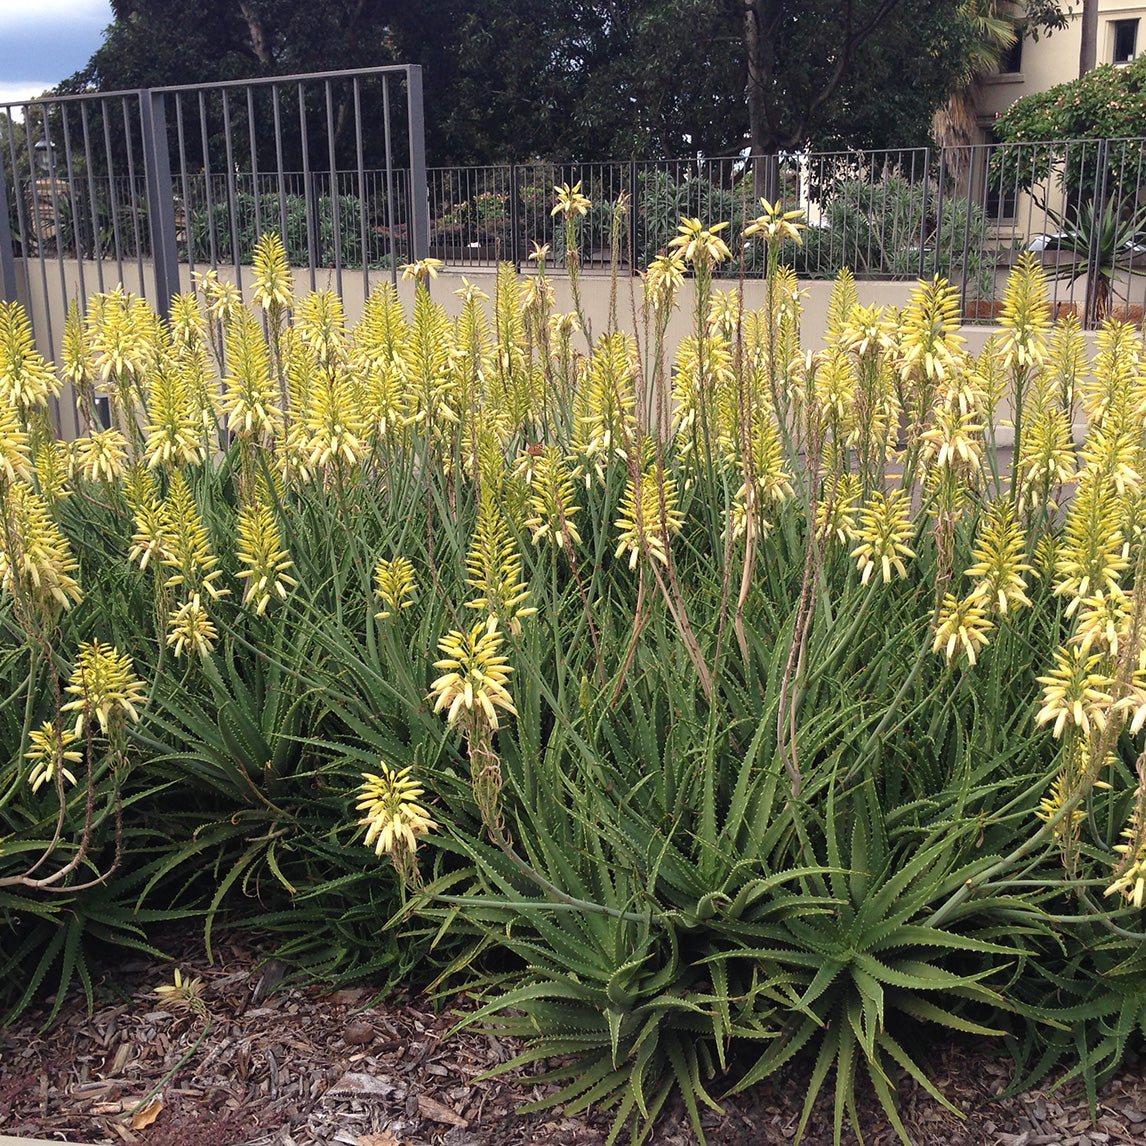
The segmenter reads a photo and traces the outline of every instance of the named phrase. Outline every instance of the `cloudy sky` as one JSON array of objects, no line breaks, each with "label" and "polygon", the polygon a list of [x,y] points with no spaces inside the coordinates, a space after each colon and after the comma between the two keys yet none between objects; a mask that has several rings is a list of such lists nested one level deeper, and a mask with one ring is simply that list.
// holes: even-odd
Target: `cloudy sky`
[{"label": "cloudy sky", "polygon": [[0,103],[33,97],[81,69],[101,42],[102,31],[113,21],[109,0],[0,0]]}]

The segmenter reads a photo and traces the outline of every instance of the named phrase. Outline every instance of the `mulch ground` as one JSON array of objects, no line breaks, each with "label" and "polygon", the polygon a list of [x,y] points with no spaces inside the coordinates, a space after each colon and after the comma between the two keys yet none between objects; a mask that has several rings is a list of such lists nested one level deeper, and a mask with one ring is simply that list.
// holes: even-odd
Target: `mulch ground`
[{"label": "mulch ground", "polygon": [[[177,963],[124,963],[100,976],[95,1010],[90,1016],[82,995],[67,998],[55,1025],[43,1029],[50,1002],[0,1032],[0,1132],[80,1143],[144,1143],[148,1146],[520,1146],[598,1146],[607,1140],[610,1120],[603,1115],[517,1114],[518,1107],[545,1095],[545,1088],[526,1079],[479,1079],[517,1051],[513,1042],[472,1028],[446,1037],[470,1002],[461,998],[437,1014],[424,999],[376,1000],[368,987],[330,991],[317,986],[283,986],[281,964],[263,962],[251,936],[226,937],[209,965],[197,940],[184,938]],[[989,1046],[961,1044],[936,1048],[932,1080],[966,1117],[956,1117],[910,1081],[900,1088],[902,1115],[917,1146],[1114,1146],[1146,1143],[1146,1079],[1141,1061],[1131,1062],[1102,1092],[1095,1122],[1081,1094],[1051,1087],[1004,1099],[997,1097],[1010,1080],[1010,1061]],[[710,1146],[745,1146],[793,1142],[807,1078],[795,1070],[704,1115]],[[187,978],[199,976],[210,1027],[195,1012],[162,1009],[154,988],[173,982],[173,965]],[[876,1146],[898,1141],[873,1095],[865,1095],[860,1108],[865,1141]],[[656,1146],[691,1146],[697,1142],[682,1109],[670,1110],[650,1140]],[[803,1141],[814,1146],[832,1142],[830,1099],[825,1096],[817,1107]]]}]

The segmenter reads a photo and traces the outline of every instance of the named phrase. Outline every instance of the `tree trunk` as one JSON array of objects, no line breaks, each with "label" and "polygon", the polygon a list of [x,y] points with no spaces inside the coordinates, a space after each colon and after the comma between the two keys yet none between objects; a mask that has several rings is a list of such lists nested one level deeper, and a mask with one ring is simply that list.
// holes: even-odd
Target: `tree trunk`
[{"label": "tree trunk", "polygon": [[1096,67],[1097,58],[1098,0],[1083,0],[1081,18],[1081,44],[1079,62],[1079,74],[1080,78]]},{"label": "tree trunk", "polygon": [[762,33],[759,5],[759,0],[744,0],[745,28],[744,33],[747,61],[747,95],[750,155],[753,163],[753,183],[755,195],[774,203],[779,196],[779,178],[776,143],[767,123],[765,77],[770,46]]},{"label": "tree trunk", "polygon": [[244,20],[248,27],[251,47],[257,59],[265,66],[270,66],[273,62],[265,28],[248,3],[240,1],[239,8]]}]

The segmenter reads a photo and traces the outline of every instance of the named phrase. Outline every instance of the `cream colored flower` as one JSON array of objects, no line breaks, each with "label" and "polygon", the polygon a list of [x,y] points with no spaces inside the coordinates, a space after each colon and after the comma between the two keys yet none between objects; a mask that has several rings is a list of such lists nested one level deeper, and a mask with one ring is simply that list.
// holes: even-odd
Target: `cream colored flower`
[{"label": "cream colored flower", "polygon": [[1053,735],[1058,739],[1068,727],[1077,727],[1085,734],[1089,734],[1092,726],[1102,732],[1106,722],[1106,713],[1112,702],[1110,678],[1096,670],[1102,659],[1098,654],[1088,655],[1077,649],[1059,648],[1055,654],[1055,668],[1047,675],[1036,679],[1044,686],[1042,706],[1037,716],[1038,724],[1054,722]]},{"label": "cream colored flower", "polygon": [[938,619],[933,651],[944,653],[949,664],[964,653],[970,664],[975,666],[978,654],[989,643],[987,634],[995,627],[974,597],[959,601],[949,592],[945,597]]},{"label": "cream colored flower", "polygon": [[70,728],[57,728],[49,721],[29,733],[30,746],[26,754],[27,759],[35,765],[28,779],[34,793],[45,783],[53,781],[57,772],[72,785],[76,783],[76,776],[66,767],[67,763],[82,763],[83,757],[81,752],[70,747],[76,740],[76,736]]},{"label": "cream colored flower", "polygon": [[425,791],[410,777],[411,767],[396,771],[383,762],[380,775],[364,772],[357,809],[365,814],[358,824],[368,828],[364,842],[366,846],[374,846],[377,855],[405,852],[412,854],[417,849],[418,837],[438,828],[428,812],[418,801]]},{"label": "cream colored flower", "polygon": [[91,715],[95,716],[104,735],[121,715],[138,722],[139,716],[136,706],[146,701],[144,684],[135,674],[131,658],[114,647],[97,640],[81,645],[66,693],[77,696],[76,700],[64,705],[62,711],[78,711],[74,732],[75,737],[81,735]]},{"label": "cream colored flower", "polygon": [[575,185],[563,184],[553,187],[556,194],[556,204],[551,211],[551,217],[563,213],[567,219],[575,215],[580,216],[586,215],[592,204],[590,200],[581,193],[582,182],[578,181]]},{"label": "cream colored flower", "polygon": [[511,695],[506,687],[513,670],[502,652],[502,637],[498,629],[497,618],[492,616],[467,631],[453,630],[439,642],[439,648],[445,656],[434,664],[435,668],[447,670],[431,684],[430,697],[435,699],[435,713],[447,709],[447,719],[452,725],[462,712],[482,712],[492,730],[498,729],[497,708],[516,716]]}]

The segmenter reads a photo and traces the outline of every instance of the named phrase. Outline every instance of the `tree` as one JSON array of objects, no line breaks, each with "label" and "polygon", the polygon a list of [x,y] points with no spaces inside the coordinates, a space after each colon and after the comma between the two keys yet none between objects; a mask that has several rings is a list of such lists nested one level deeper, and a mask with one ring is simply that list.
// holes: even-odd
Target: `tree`
[{"label": "tree", "polygon": [[437,165],[553,159],[597,160],[672,155],[772,154],[805,146],[900,146],[926,143],[931,114],[965,68],[973,37],[960,13],[965,0],[565,0],[419,0],[114,0],[115,22],[88,66],[67,85],[67,90],[134,88],[391,63],[420,63],[424,70],[428,160]]},{"label": "tree", "polygon": [[1096,66],[1097,53],[1098,0],[1082,0],[1079,74],[1080,78]]},{"label": "tree", "polygon": [[112,0],[114,20],[86,68],[61,86],[66,90],[115,90],[284,74],[298,70],[327,70],[389,62],[385,5],[379,0],[324,0],[320,2],[265,0]]},{"label": "tree", "polygon": [[[961,17],[970,30],[971,39],[964,72],[933,119],[933,133],[941,147],[968,147],[976,141],[978,90],[983,78],[997,70],[1004,53],[1023,37],[1037,42],[1042,34],[1049,34],[1066,26],[1067,18],[1056,0],[1030,0],[1021,11],[995,0],[964,0]],[[957,156],[954,167],[961,170],[965,165]]]},{"label": "tree", "polygon": [[997,187],[1028,191],[1046,207],[1045,190],[1054,177],[1065,195],[1063,211],[1046,210],[1048,221],[1056,228],[1058,252],[1074,255],[1074,261],[1056,264],[1058,277],[1086,278],[1085,320],[1100,323],[1109,311],[1116,274],[1133,273],[1132,262],[1146,217],[1137,192],[1146,163],[1146,148],[1138,137],[1146,120],[1146,60],[1145,56],[1125,67],[1101,66],[1074,80],[1020,99],[997,122],[999,140],[1019,146],[998,149],[992,157],[991,179]]}]

